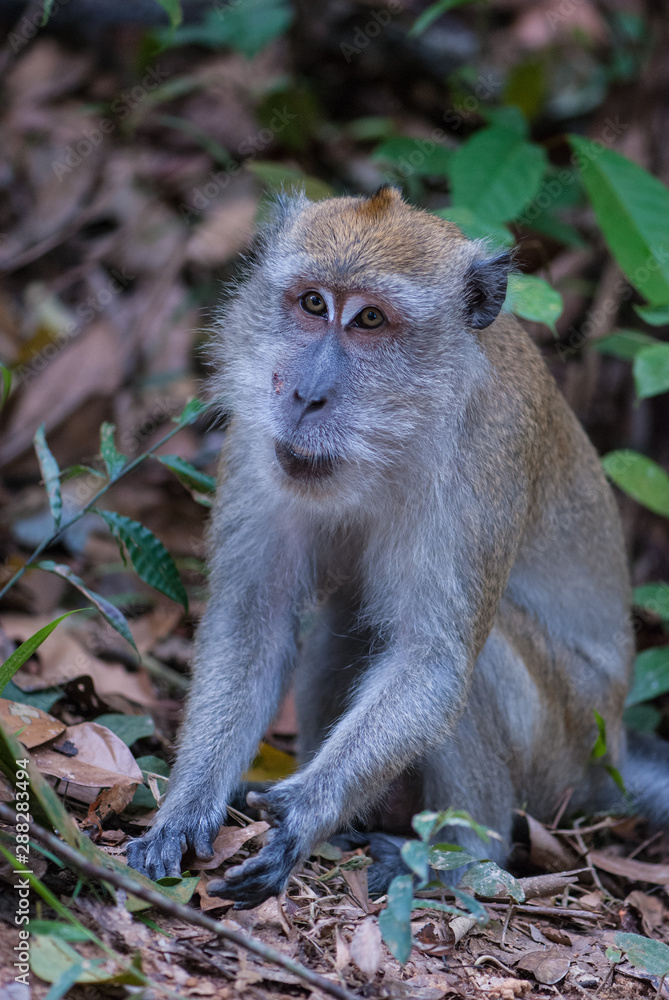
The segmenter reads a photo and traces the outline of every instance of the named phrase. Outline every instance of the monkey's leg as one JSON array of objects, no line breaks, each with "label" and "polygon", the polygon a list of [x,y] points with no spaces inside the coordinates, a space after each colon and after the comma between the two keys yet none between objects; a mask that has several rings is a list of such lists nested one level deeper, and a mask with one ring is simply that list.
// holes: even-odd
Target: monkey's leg
[{"label": "monkey's leg", "polygon": [[295,692],[298,721],[300,762],[304,764],[313,757],[323,742],[330,727],[344,712],[354,684],[369,658],[370,640],[368,632],[356,628],[357,608],[354,600],[349,600],[348,594],[338,594],[320,609],[316,623],[302,641],[295,678]]},{"label": "monkey's leg", "polygon": [[[212,840],[226,814],[227,801],[250,760],[279,703],[296,656],[295,592],[287,584],[286,558],[271,560],[271,553],[263,552],[255,565],[259,575],[253,579],[253,549],[242,543],[249,554],[246,561],[219,559],[211,579],[212,598],[198,630],[193,679],[167,797],[149,834],[128,845],[128,861],[133,867],[154,879],[181,873],[181,854],[189,847],[203,860],[212,856]],[[276,568],[277,584],[260,578],[268,575],[268,566]]]}]

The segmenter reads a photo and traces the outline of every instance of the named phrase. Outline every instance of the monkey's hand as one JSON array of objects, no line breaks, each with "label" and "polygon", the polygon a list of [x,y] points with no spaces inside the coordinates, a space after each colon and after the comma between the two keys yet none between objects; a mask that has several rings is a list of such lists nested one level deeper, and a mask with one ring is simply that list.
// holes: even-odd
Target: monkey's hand
[{"label": "monkey's hand", "polygon": [[284,782],[263,794],[251,792],[246,796],[248,804],[261,810],[262,816],[275,828],[268,832],[268,841],[259,853],[238,866],[228,869],[224,879],[211,881],[206,889],[210,895],[216,895],[235,901],[235,909],[247,909],[255,907],[270,897],[279,895],[284,889],[293,868],[308,852],[310,844],[304,851],[304,838],[299,836],[291,821],[296,812],[284,790]]},{"label": "monkey's hand", "polygon": [[214,855],[213,842],[220,825],[219,821],[208,823],[192,814],[184,815],[177,813],[159,821],[144,837],[130,841],[127,848],[127,858],[130,866],[153,880],[168,876],[180,877],[182,870],[181,857],[186,850],[191,849],[200,860],[210,860]]}]

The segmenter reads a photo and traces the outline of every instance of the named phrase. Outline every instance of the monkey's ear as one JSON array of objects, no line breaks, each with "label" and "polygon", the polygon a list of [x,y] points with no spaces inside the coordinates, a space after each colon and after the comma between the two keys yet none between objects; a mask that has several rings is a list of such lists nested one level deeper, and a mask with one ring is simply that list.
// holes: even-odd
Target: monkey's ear
[{"label": "monkey's ear", "polygon": [[475,260],[468,268],[465,278],[465,306],[469,325],[475,329],[484,329],[492,323],[499,313],[506,295],[508,276],[511,265],[511,256],[504,252],[492,258]]}]

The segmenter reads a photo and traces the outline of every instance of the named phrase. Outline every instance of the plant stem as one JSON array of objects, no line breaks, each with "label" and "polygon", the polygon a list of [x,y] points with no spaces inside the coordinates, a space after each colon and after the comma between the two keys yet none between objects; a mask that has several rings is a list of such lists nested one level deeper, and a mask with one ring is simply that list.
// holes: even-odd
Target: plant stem
[{"label": "plant stem", "polygon": [[150,448],[124,466],[115,476],[107,480],[104,486],[77,512],[54,533],[40,543],[23,564],[0,590],[0,600],[18,581],[35,560],[65,532],[74,524],[81,519],[84,515],[108,490],[112,486],[169,440],[187,424],[178,424]]}]

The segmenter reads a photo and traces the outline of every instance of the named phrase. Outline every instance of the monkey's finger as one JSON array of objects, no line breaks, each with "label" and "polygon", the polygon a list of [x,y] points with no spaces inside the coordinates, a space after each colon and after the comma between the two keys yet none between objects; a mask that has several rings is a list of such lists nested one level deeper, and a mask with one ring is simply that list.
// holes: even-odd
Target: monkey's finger
[{"label": "monkey's finger", "polygon": [[184,835],[176,833],[163,833],[158,843],[150,845],[146,861],[150,876],[154,881],[167,876],[172,877],[180,877],[182,868],[181,863],[182,852],[186,845]]},{"label": "monkey's finger", "polygon": [[269,809],[269,803],[266,795],[254,791],[250,791],[247,793],[246,800],[247,804],[255,808],[265,810]]},{"label": "monkey's finger", "polygon": [[148,871],[146,867],[146,842],[140,839],[136,839],[129,842],[126,849],[127,859],[129,866],[144,876],[149,877]]},{"label": "monkey's finger", "polygon": [[211,836],[204,833],[199,833],[194,838],[192,842],[192,846],[197,858],[202,861],[210,861],[214,856],[214,850]]}]

